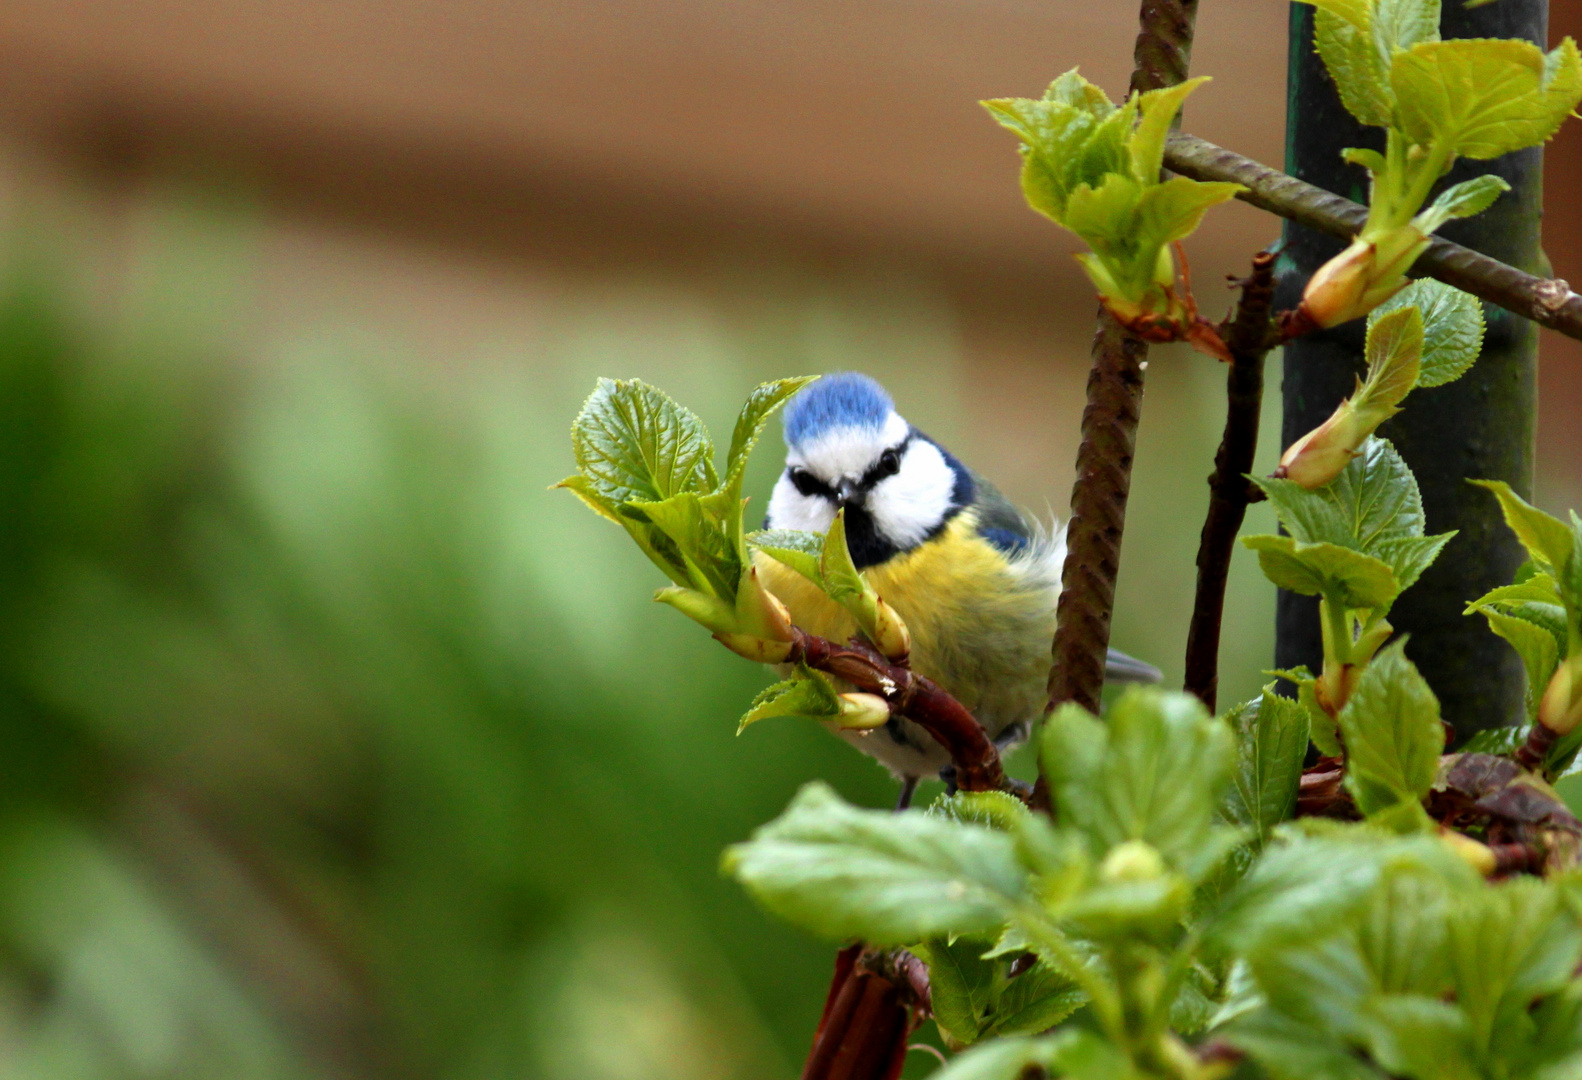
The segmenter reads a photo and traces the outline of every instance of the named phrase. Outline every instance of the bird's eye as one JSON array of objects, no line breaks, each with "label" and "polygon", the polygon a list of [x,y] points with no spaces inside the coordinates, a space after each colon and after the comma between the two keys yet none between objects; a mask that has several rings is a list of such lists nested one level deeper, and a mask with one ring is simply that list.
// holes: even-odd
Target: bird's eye
[{"label": "bird's eye", "polygon": [[808,470],[799,466],[793,466],[788,469],[787,474],[794,487],[804,496],[812,496],[827,493],[827,486],[821,482]]},{"label": "bird's eye", "polygon": [[879,471],[881,476],[888,476],[895,475],[900,469],[900,453],[896,448],[886,449],[881,456],[879,464]]}]

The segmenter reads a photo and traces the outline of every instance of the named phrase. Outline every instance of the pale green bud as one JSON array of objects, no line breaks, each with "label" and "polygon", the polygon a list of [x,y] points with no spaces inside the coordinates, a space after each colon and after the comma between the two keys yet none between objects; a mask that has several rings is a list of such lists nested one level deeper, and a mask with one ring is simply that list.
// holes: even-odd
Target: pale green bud
[{"label": "pale green bud", "polygon": [[867,731],[883,726],[890,720],[891,712],[889,703],[881,696],[868,693],[850,692],[839,695],[841,712],[835,722],[840,729]]},{"label": "pale green bud", "polygon": [[1332,327],[1366,315],[1407,285],[1406,272],[1429,243],[1429,238],[1417,229],[1407,226],[1381,234],[1373,243],[1358,237],[1341,253],[1322,266],[1310,279],[1298,310],[1297,320],[1299,332]]},{"label": "pale green bud", "polygon": [[1099,868],[1099,879],[1107,884],[1151,881],[1163,876],[1167,871],[1163,858],[1155,848],[1141,840],[1130,840],[1117,845],[1106,855]]},{"label": "pale green bud", "polygon": [[1538,709],[1538,721],[1558,736],[1569,735],[1582,720],[1582,653],[1568,658],[1558,666],[1545,692]]}]

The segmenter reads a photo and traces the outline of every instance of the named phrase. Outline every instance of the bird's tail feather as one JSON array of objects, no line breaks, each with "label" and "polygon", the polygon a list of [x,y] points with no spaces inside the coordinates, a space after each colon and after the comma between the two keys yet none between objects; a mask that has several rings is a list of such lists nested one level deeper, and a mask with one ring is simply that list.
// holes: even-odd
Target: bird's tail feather
[{"label": "bird's tail feather", "polygon": [[1114,682],[1127,682],[1156,683],[1162,680],[1162,673],[1157,667],[1132,657],[1111,647],[1107,653],[1106,680]]}]

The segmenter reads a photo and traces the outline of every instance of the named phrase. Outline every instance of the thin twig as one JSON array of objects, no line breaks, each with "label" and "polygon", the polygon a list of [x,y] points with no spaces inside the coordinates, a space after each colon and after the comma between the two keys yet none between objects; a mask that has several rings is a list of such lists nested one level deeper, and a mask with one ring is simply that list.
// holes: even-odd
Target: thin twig
[{"label": "thin twig", "polygon": [[1226,586],[1235,540],[1244,519],[1250,492],[1246,475],[1251,471],[1258,438],[1265,357],[1273,342],[1270,314],[1274,283],[1274,254],[1266,251],[1254,257],[1251,275],[1241,283],[1242,292],[1236,311],[1221,334],[1232,355],[1227,374],[1227,412],[1223,437],[1215,458],[1215,471],[1209,479],[1210,498],[1197,557],[1197,585],[1187,642],[1184,689],[1200,698],[1211,712],[1216,711],[1219,650]]},{"label": "thin twig", "polygon": [[[1174,172],[1198,180],[1239,182],[1249,189],[1237,196],[1246,202],[1319,231],[1348,240],[1357,234],[1366,220],[1368,208],[1194,136],[1175,133],[1166,144],[1165,165]],[[1436,236],[1412,268],[1414,273],[1430,276],[1572,338],[1582,339],[1582,298],[1563,281],[1538,277]]]},{"label": "thin twig", "polygon": [[891,663],[869,645],[856,638],[843,646],[793,627],[797,638],[787,663],[803,662],[815,669],[837,676],[865,692],[883,697],[893,712],[918,724],[948,752],[955,767],[958,787],[966,791],[1003,790],[1009,786],[997,749],[973,714],[935,683],[905,666]]}]

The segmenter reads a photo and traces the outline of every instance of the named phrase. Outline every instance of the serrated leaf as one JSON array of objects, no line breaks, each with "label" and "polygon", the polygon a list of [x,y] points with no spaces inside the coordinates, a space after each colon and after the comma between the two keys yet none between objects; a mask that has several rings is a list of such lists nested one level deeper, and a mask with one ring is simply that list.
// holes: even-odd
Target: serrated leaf
[{"label": "serrated leaf", "polygon": [[1011,831],[1026,819],[1031,812],[1020,799],[1006,792],[986,791],[982,792],[958,792],[952,795],[943,795],[927,808],[927,813],[958,822],[978,825],[1004,831]]},{"label": "serrated leaf", "polygon": [[616,504],[634,500],[661,501],[681,492],[707,492],[716,488],[718,480],[713,463],[713,447],[705,427],[695,415],[652,386],[637,380],[600,379],[573,424],[573,450],[578,465],[593,492]]},{"label": "serrated leaf", "polygon": [[816,719],[828,719],[840,715],[840,699],[826,679],[817,673],[799,663],[797,677],[770,685],[758,694],[738,724],[738,734],[752,724],[761,720],[776,717],[800,717]]},{"label": "serrated leaf", "polygon": [[1504,193],[1511,190],[1510,184],[1495,174],[1486,174],[1452,186],[1443,191],[1428,207],[1413,218],[1412,225],[1425,234],[1435,233],[1447,220],[1470,217],[1482,212],[1490,206]]},{"label": "serrated leaf", "polygon": [[1290,536],[1256,535],[1242,538],[1242,543],[1259,554],[1260,567],[1267,578],[1279,587],[1303,595],[1319,595],[1332,598],[1344,608],[1387,610],[1402,590],[1390,566],[1378,559],[1332,543],[1304,543]]},{"label": "serrated leaf", "polygon": [[1002,1037],[1044,1032],[1066,1019],[1086,1002],[1086,997],[1074,981],[1053,965],[1041,960],[1006,984],[983,1031],[984,1036]]},{"label": "serrated leaf", "polygon": [[1065,706],[1044,722],[1040,754],[1062,822],[1069,822],[1086,835],[1097,856],[1126,841],[1142,841],[1158,851],[1167,864],[1195,881],[1203,878],[1228,851],[1221,840],[1228,831],[1214,824],[1213,815],[1222,788],[1235,764],[1232,733],[1223,721],[1209,716],[1194,696],[1134,686],[1120,695],[1103,724],[1077,706]]},{"label": "serrated leaf", "polygon": [[998,995],[1002,978],[1000,962],[982,959],[983,943],[970,939],[957,939],[953,944],[944,938],[934,938],[913,947],[911,951],[925,962],[929,970],[931,1009],[935,1020],[958,1044],[969,1045],[977,1041],[986,1024],[986,1018]]},{"label": "serrated leaf", "polygon": [[816,380],[819,376],[805,376],[780,379],[760,384],[752,390],[736,421],[727,457],[726,471],[727,481],[740,477],[752,449],[773,411],[805,386]]},{"label": "serrated leaf", "polygon": [[1261,696],[1233,710],[1228,718],[1237,741],[1237,766],[1219,806],[1229,822],[1251,828],[1260,843],[1274,826],[1292,816],[1309,739],[1309,723],[1306,709],[1300,703],[1275,695],[1272,683],[1265,687]]},{"label": "serrated leaf", "polygon": [[1547,57],[1537,46],[1522,40],[1461,39],[1420,43],[1394,56],[1389,77],[1396,98],[1395,121],[1411,141],[1426,145],[1434,142],[1457,156],[1487,160],[1549,139],[1582,97],[1582,62],[1569,39]]},{"label": "serrated leaf", "polygon": [[1357,409],[1374,410],[1389,415],[1417,383],[1424,340],[1423,315],[1416,307],[1407,307],[1369,318],[1365,346],[1368,374],[1362,389],[1353,398]]},{"label": "serrated leaf", "polygon": [[1460,752],[1470,754],[1475,753],[1510,756],[1526,742],[1529,729],[1525,724],[1483,729],[1475,733],[1461,748]]},{"label": "serrated leaf", "polygon": [[1402,591],[1411,587],[1437,558],[1443,547],[1458,535],[1455,531],[1428,537],[1402,537],[1383,540],[1374,545],[1377,557],[1391,567]]},{"label": "serrated leaf", "polygon": [[1433,387],[1454,381],[1473,365],[1481,352],[1485,323],[1481,303],[1471,295],[1432,279],[1422,279],[1413,282],[1379,307],[1370,316],[1370,322],[1384,314],[1409,306],[1417,307],[1421,313],[1424,332],[1418,387]]},{"label": "serrated leaf", "polygon": [[1514,492],[1506,482],[1470,479],[1467,482],[1491,491],[1499,501],[1505,520],[1535,563],[1558,580],[1572,554],[1574,543],[1572,530],[1559,520],[1532,506]]},{"label": "serrated leaf", "polygon": [[792,569],[823,589],[823,582],[820,567],[825,538],[819,534],[802,530],[776,529],[750,533],[746,538],[748,545]]},{"label": "serrated leaf", "polygon": [[1090,115],[1097,120],[1103,120],[1118,110],[1103,90],[1090,82],[1080,74],[1079,69],[1074,68],[1055,78],[1047,88],[1043,96],[1044,101],[1072,106]]},{"label": "serrated leaf", "polygon": [[1291,1019],[1268,1008],[1259,1008],[1239,1016],[1223,1034],[1228,1041],[1244,1050],[1275,1080],[1380,1080],[1381,1074],[1344,1044],[1315,1038],[1311,1026]]},{"label": "serrated leaf", "polygon": [[1361,444],[1355,457],[1330,484],[1310,491],[1289,480],[1254,477],[1254,481],[1265,491],[1282,524],[1297,539],[1306,543],[1331,543],[1382,559],[1380,544],[1387,540],[1424,537],[1426,520],[1416,480],[1390,441],[1373,435]]},{"label": "serrated leaf", "polygon": [[1315,21],[1315,39],[1318,50],[1340,93],[1343,105],[1363,124],[1386,127],[1390,122],[1393,94],[1373,36],[1371,5],[1364,0],[1321,0],[1313,5],[1319,8]]},{"label": "serrated leaf", "polygon": [[857,809],[842,801],[826,784],[807,784],[779,818],[757,830],[749,841],[728,848],[722,865],[768,909],[801,928],[832,939],[859,937],[875,945],[902,945],[937,936],[990,934],[998,930],[1022,896],[1028,878],[1009,835],[977,826],[952,822],[917,811],[897,813]]},{"label": "serrated leaf", "polygon": [[1371,816],[1401,803],[1419,803],[1433,785],[1445,739],[1437,698],[1404,652],[1405,640],[1398,640],[1380,651],[1363,672],[1353,693],[1337,717],[1348,753],[1345,782],[1361,812]]},{"label": "serrated leaf", "polygon": [[1129,174],[1132,170],[1132,157],[1128,144],[1135,116],[1135,107],[1129,103],[1094,125],[1081,144],[1061,165],[1063,187],[1072,194],[1083,185],[1097,187],[1111,174]]}]

